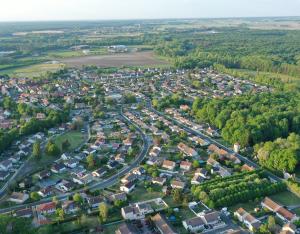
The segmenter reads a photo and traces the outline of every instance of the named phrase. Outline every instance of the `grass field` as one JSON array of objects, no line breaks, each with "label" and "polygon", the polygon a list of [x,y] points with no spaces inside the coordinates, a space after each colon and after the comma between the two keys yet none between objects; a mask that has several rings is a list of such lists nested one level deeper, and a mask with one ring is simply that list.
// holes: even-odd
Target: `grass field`
[{"label": "grass field", "polygon": [[152,192],[148,192],[144,187],[140,186],[138,186],[131,194],[131,200],[129,201],[134,202],[143,201],[152,199],[161,197],[164,195],[160,192],[156,192],[154,191]]},{"label": "grass field", "polygon": [[295,195],[292,193],[288,191],[284,191],[284,192],[279,193],[272,196],[270,197],[273,199],[277,202],[278,202],[283,205],[288,206],[296,205],[300,204],[300,198]]},{"label": "grass field", "polygon": [[70,144],[70,146],[69,150],[73,150],[80,146],[84,141],[84,136],[81,132],[77,131],[71,131],[57,137],[56,137],[54,141],[57,146],[61,149],[62,142],[65,142],[63,141],[68,140]]},{"label": "grass field", "polygon": [[161,59],[155,56],[153,52],[148,51],[146,52],[140,52],[128,53],[108,55],[98,56],[91,56],[77,57],[65,59],[61,60],[61,62],[71,67],[80,67],[84,65],[95,65],[101,67],[111,67],[134,66],[147,66],[162,65],[166,65],[170,64],[166,61]]},{"label": "grass field", "polygon": [[25,67],[7,70],[8,71],[4,71],[1,73],[6,73],[15,77],[27,77],[31,78],[34,77],[38,77],[42,75],[44,75],[48,72],[55,72],[63,68],[64,68],[64,64],[59,63],[57,64],[43,63],[41,64],[33,65]]}]

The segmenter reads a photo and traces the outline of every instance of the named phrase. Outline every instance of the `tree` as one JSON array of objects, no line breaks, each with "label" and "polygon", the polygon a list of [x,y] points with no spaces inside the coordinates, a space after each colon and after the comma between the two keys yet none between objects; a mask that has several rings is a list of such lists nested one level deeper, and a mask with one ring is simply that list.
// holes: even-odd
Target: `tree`
[{"label": "tree", "polygon": [[51,140],[49,141],[48,141],[47,145],[46,143],[45,151],[48,156],[58,156],[60,154],[60,150]]},{"label": "tree", "polygon": [[86,159],[87,163],[89,168],[93,168],[95,165],[94,157],[93,154],[89,154]]},{"label": "tree", "polygon": [[192,164],[194,168],[199,168],[200,164],[198,160],[194,160]]},{"label": "tree", "polygon": [[78,203],[82,203],[83,200],[80,194],[79,193],[75,193],[73,196],[73,200]]},{"label": "tree", "polygon": [[56,210],[56,214],[59,221],[63,221],[64,219],[65,214],[63,209],[59,208],[57,209]]},{"label": "tree", "polygon": [[31,192],[30,194],[30,198],[35,201],[39,200],[40,199],[40,195],[36,192]]},{"label": "tree", "polygon": [[67,151],[71,145],[68,139],[66,139],[66,140],[62,142],[62,149],[63,151]]},{"label": "tree", "polygon": [[268,223],[267,221],[268,227],[268,229],[272,232],[275,230],[276,226],[276,222],[274,216],[269,216],[268,219]]},{"label": "tree", "polygon": [[99,206],[99,216],[102,222],[106,222],[108,215],[108,210],[109,212],[108,207],[106,204],[107,203],[102,202]]},{"label": "tree", "polygon": [[38,160],[41,156],[41,152],[40,141],[36,141],[33,145],[33,149],[32,153],[33,157],[37,158]]},{"label": "tree", "polygon": [[172,193],[173,199],[174,202],[179,203],[180,203],[182,198],[182,194],[181,190],[177,189],[173,189]]}]

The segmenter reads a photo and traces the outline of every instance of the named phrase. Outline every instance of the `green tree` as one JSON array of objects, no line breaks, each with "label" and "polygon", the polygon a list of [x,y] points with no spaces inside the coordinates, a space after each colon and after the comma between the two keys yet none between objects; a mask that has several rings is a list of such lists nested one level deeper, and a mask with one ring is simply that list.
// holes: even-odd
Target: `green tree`
[{"label": "green tree", "polygon": [[106,222],[108,215],[109,210],[107,205],[105,204],[107,203],[102,202],[99,206],[99,216],[102,222]]},{"label": "green tree", "polygon": [[59,221],[63,221],[65,216],[64,210],[60,208],[56,209],[56,214]]},{"label": "green tree", "polygon": [[95,166],[95,162],[93,154],[89,154],[86,159],[87,163],[89,168],[93,168]]},{"label": "green tree", "polygon": [[33,145],[33,149],[32,153],[33,157],[38,158],[38,160],[41,156],[41,150],[40,141],[36,141]]},{"label": "green tree", "polygon": [[41,198],[39,194],[36,192],[31,192],[30,194],[30,198],[35,201],[39,200]]},{"label": "green tree", "polygon": [[82,203],[83,200],[80,194],[79,193],[75,193],[73,196],[73,200],[78,203]]}]

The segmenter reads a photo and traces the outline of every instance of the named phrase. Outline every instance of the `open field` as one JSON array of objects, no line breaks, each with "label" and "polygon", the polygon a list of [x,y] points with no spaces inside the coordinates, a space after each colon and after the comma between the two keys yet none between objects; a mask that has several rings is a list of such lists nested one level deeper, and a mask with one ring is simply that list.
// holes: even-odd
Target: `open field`
[{"label": "open field", "polygon": [[80,146],[84,141],[84,137],[82,133],[78,131],[71,131],[55,138],[55,144],[61,149],[62,142],[65,142],[63,141],[68,140],[70,144],[70,146],[69,150],[73,150]]},{"label": "open field", "polygon": [[44,75],[48,72],[55,72],[63,68],[64,68],[64,64],[58,63],[53,63],[55,64],[49,63],[41,63],[43,64],[38,64],[24,67],[20,68],[13,69],[9,69],[2,72],[3,73],[5,73],[15,77],[30,77],[28,78],[38,77],[42,75]]},{"label": "open field", "polygon": [[70,67],[80,67],[84,65],[95,65],[101,67],[111,67],[134,66],[143,66],[147,65],[151,66],[158,65],[166,65],[170,64],[167,61],[160,59],[156,57],[155,56],[153,52],[147,52],[139,52],[119,54],[108,55],[98,56],[90,56],[70,58],[62,60],[60,61]]}]

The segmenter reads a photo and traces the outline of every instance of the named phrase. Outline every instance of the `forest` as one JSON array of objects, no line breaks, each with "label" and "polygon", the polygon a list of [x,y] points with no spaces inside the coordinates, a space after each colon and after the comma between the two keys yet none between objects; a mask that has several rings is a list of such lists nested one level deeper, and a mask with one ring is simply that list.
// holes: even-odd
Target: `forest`
[{"label": "forest", "polygon": [[224,139],[231,143],[239,142],[243,147],[248,146],[252,146],[260,142],[271,141],[281,137],[285,138],[292,132],[299,133],[300,129],[300,118],[299,111],[300,97],[298,93],[276,92],[268,92],[270,93],[250,94],[231,98],[217,99],[202,99],[198,98],[194,101],[192,109],[194,117],[200,122],[207,122],[221,129],[221,134]]}]

